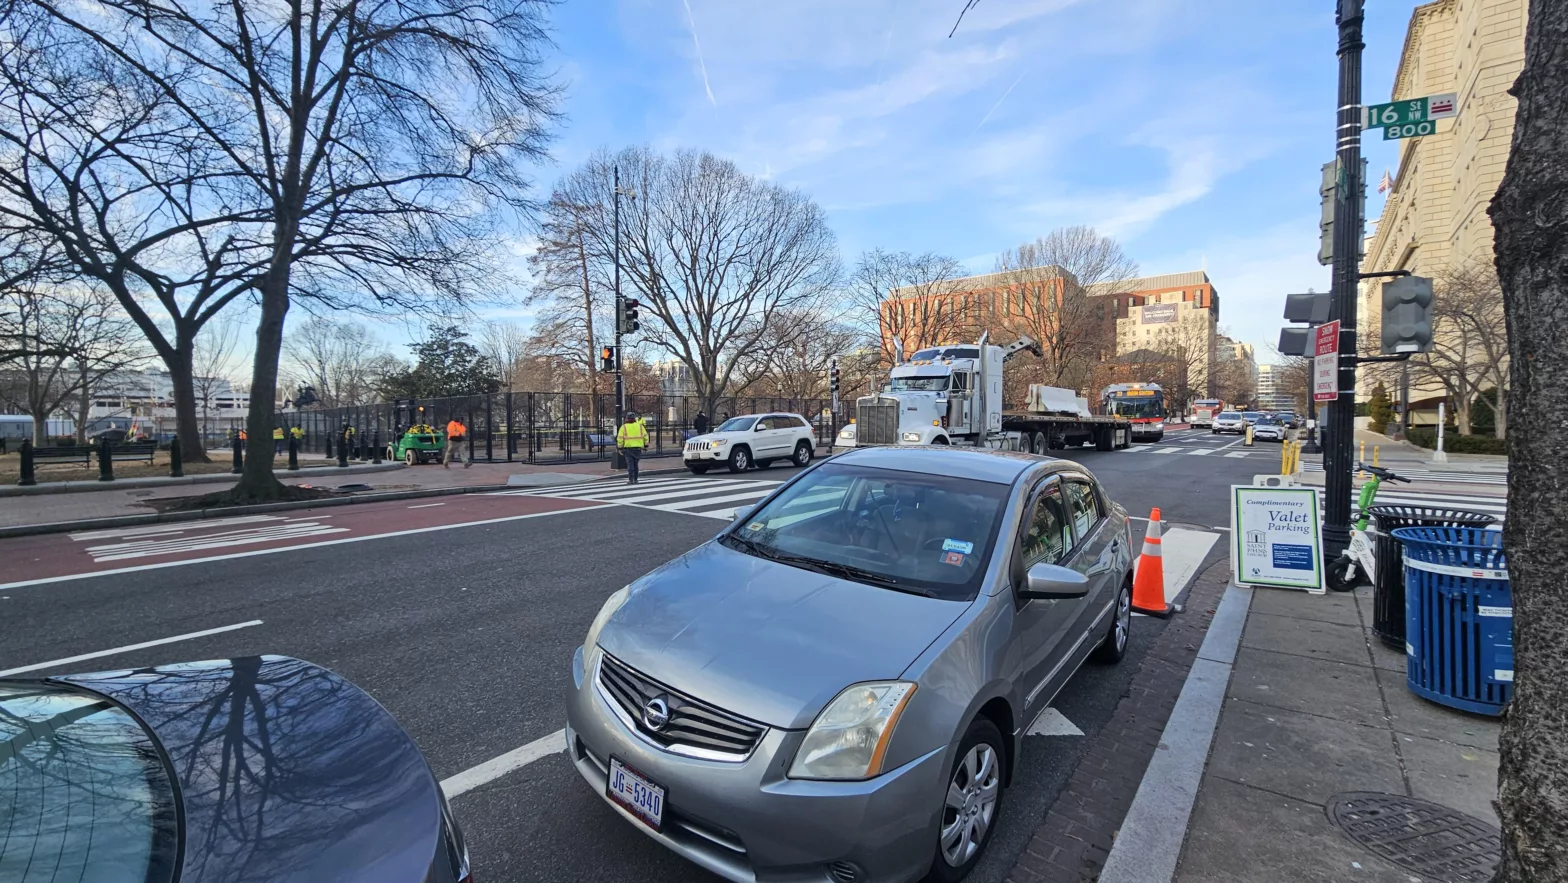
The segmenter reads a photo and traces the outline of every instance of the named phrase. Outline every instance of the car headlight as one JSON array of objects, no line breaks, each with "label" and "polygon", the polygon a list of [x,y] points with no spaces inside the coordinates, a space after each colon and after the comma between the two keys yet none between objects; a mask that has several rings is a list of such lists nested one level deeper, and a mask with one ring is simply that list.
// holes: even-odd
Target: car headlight
[{"label": "car headlight", "polygon": [[918,443],[921,439],[920,433],[915,432],[906,432],[902,434],[902,439],[907,442],[914,442]]},{"label": "car headlight", "polygon": [[882,772],[888,743],[901,713],[916,688],[915,683],[901,682],[868,682],[850,686],[833,699],[817,717],[808,731],[791,765],[789,777],[799,779],[857,780],[871,778]]},{"label": "car headlight", "polygon": [[597,640],[600,632],[614,614],[629,598],[629,586],[620,589],[608,598],[592,622],[590,626],[584,641],[585,654],[590,652],[597,644]]},{"label": "car headlight", "polygon": [[727,439],[716,439],[711,442],[712,447],[717,447],[723,445],[727,443]]},{"label": "car headlight", "polygon": [[837,434],[839,438],[849,439],[854,438],[855,434],[853,427],[846,427]]}]

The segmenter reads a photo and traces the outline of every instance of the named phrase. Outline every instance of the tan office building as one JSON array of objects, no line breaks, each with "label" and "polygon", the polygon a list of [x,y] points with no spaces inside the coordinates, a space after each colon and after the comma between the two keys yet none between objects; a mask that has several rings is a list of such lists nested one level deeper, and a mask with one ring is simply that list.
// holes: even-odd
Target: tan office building
[{"label": "tan office building", "polygon": [[[1381,216],[1367,244],[1362,273],[1405,269],[1422,276],[1441,277],[1446,270],[1473,261],[1492,263],[1493,230],[1486,210],[1502,179],[1513,132],[1516,101],[1506,93],[1523,67],[1526,0],[1435,0],[1413,10],[1391,97],[1366,97],[1369,104],[1456,92],[1457,116],[1437,122],[1436,134],[1401,141],[1398,169]],[[1358,323],[1363,350],[1379,346],[1382,280],[1368,280],[1359,287]],[[1441,385],[1417,380],[1418,372],[1413,372],[1412,401],[1443,394]],[[1359,373],[1357,397],[1365,400],[1380,377],[1377,371]],[[1380,173],[1373,169],[1369,185],[1375,187]],[[1364,137],[1382,137],[1378,130],[1366,130]]]}]

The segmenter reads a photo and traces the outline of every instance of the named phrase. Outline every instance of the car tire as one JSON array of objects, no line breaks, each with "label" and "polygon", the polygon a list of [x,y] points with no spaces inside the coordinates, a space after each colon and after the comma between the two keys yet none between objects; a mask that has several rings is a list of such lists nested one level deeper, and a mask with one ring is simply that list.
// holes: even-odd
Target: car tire
[{"label": "car tire", "polygon": [[[975,773],[973,778],[982,793],[989,792],[989,806],[976,802],[977,812],[970,817],[964,809],[948,806],[946,796],[940,814],[932,865],[925,879],[929,883],[956,883],[966,877],[980,860],[998,823],[1001,806],[1000,798],[1006,771],[1002,734],[991,720],[981,717],[972,721],[960,742],[948,775],[950,785],[943,794],[952,794],[955,784],[961,793],[970,794],[971,766]],[[955,862],[943,841],[943,832],[956,825],[956,841],[951,850],[959,859]],[[984,819],[977,843],[973,843],[974,821]],[[989,767],[982,767],[988,756]],[[965,816],[972,820],[966,824]]]},{"label": "car tire", "polygon": [[932,440],[931,444],[933,445],[946,446],[950,444],[949,440],[944,436],[938,436]]},{"label": "car tire", "polygon": [[740,473],[749,469],[752,463],[751,454],[748,448],[744,446],[738,446],[732,450],[727,462],[727,468],[730,473]]},{"label": "car tire", "polygon": [[1123,659],[1130,641],[1132,580],[1130,574],[1123,584],[1113,607],[1111,621],[1105,636],[1093,652],[1091,658],[1096,662],[1104,664],[1117,664]]},{"label": "car tire", "polygon": [[811,445],[805,440],[798,442],[793,456],[792,461],[797,467],[802,468],[806,467],[811,462],[813,455],[813,450]]},{"label": "car tire", "polygon": [[770,468],[774,461],[771,459],[760,459],[755,461],[756,468],[760,470]]},{"label": "car tire", "polygon": [[710,464],[688,464],[687,467],[689,471],[696,475],[705,475],[710,469]]},{"label": "car tire", "polygon": [[413,466],[419,462],[419,458],[415,451],[409,450],[405,452],[404,461],[406,465]]}]

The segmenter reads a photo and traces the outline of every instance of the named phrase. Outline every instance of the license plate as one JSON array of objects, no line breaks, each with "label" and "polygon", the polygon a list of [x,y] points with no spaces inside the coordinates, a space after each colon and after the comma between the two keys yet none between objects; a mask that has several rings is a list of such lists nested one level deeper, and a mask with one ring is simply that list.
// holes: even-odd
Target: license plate
[{"label": "license plate", "polygon": [[657,832],[661,826],[666,790],[612,756],[610,763],[606,795]]}]

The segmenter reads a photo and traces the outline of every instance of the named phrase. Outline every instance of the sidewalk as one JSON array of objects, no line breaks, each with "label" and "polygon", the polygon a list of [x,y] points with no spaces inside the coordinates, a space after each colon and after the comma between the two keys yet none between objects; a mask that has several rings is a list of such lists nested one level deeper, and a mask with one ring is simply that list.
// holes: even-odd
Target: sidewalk
[{"label": "sidewalk", "polygon": [[[365,474],[365,470],[321,468],[289,473],[280,469],[276,474],[281,482],[327,488],[350,484],[366,484],[375,493],[451,489],[455,492],[474,487],[505,486],[513,475],[547,474],[599,477],[616,476],[607,460],[556,464],[494,463],[478,462],[466,470],[455,465],[448,470],[436,464],[409,467],[390,463],[391,469]],[[225,483],[192,484],[180,482],[149,486],[143,484],[92,491],[8,497],[0,497],[0,528],[62,523],[151,514],[155,511],[145,503],[151,499],[202,495],[224,489]],[[644,460],[644,475],[682,467],[678,456]]]},{"label": "sidewalk", "polygon": [[[1239,639],[1213,628],[1198,658],[1220,673],[1205,687],[1196,664],[1171,719],[1175,723],[1191,690],[1200,706],[1206,688],[1218,713],[1217,725],[1194,732],[1170,753],[1199,752],[1206,756],[1187,771],[1159,756],[1152,761],[1100,880],[1104,883],[1236,883],[1265,880],[1398,882],[1490,880],[1498,849],[1497,820],[1491,804],[1496,791],[1498,721],[1457,712],[1419,698],[1405,687],[1405,656],[1384,646],[1371,632],[1371,590],[1324,595],[1231,586],[1223,604],[1246,615]],[[1381,812],[1363,811],[1350,825],[1370,835],[1379,852],[1357,842],[1331,820],[1335,799],[1363,791],[1356,805],[1363,810],[1375,800],[1429,802],[1437,807],[1390,805]],[[1173,741],[1169,725],[1162,741]],[[1185,801],[1169,799],[1185,790]]]}]

